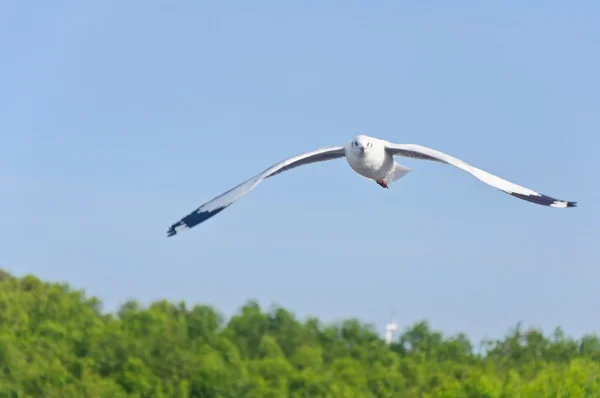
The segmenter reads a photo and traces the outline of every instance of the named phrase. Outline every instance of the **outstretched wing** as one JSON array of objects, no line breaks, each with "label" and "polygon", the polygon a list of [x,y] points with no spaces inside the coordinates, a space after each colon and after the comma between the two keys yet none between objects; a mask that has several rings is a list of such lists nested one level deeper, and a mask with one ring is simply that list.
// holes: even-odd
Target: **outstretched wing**
[{"label": "outstretched wing", "polygon": [[346,156],[343,145],[315,150],[298,155],[275,164],[267,169],[206,203],[177,222],[171,225],[167,232],[168,237],[172,236],[182,231],[193,227],[203,222],[217,214],[229,206],[256,187],[263,180],[283,172],[302,165],[330,160]]},{"label": "outstretched wing", "polygon": [[392,156],[400,156],[425,160],[435,161],[451,165],[469,173],[485,183],[503,191],[518,198],[542,205],[561,208],[576,207],[576,202],[565,201],[556,199],[510,182],[487,172],[470,165],[461,160],[436,150],[418,145],[410,144],[395,144],[385,141],[384,142],[386,149]]}]

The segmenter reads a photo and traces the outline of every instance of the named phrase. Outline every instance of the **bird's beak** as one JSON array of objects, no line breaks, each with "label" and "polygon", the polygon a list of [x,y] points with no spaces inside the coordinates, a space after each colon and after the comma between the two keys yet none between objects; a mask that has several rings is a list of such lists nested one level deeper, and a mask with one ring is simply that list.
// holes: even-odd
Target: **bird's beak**
[{"label": "bird's beak", "polygon": [[363,154],[365,150],[365,148],[366,147],[362,146],[361,145],[360,150]]}]

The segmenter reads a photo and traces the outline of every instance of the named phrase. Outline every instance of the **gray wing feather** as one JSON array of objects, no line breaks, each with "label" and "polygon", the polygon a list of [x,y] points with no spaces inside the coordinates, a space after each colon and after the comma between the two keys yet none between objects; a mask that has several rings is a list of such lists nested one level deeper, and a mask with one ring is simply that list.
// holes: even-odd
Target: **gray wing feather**
[{"label": "gray wing feather", "polygon": [[384,142],[387,152],[394,156],[399,156],[439,162],[454,166],[472,175],[481,181],[506,193],[518,198],[542,205],[561,208],[571,207],[575,207],[577,202],[572,202],[556,199],[546,195],[513,183],[480,169],[470,165],[459,159],[439,151],[419,145],[411,144],[395,144],[385,141]]},{"label": "gray wing feather", "polygon": [[170,226],[167,232],[168,237],[172,236],[180,232],[191,228],[201,223],[214,216],[229,206],[252,190],[261,182],[265,179],[299,166],[317,162],[321,162],[343,157],[345,156],[345,151],[343,146],[337,146],[324,148],[300,154],[277,163],[263,171],[222,194],[205,203],[195,210]]}]

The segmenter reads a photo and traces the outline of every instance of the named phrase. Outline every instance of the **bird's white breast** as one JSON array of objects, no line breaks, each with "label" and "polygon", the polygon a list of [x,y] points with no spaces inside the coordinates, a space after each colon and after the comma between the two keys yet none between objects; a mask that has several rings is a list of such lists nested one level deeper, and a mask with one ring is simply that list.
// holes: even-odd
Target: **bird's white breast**
[{"label": "bird's white breast", "polygon": [[384,147],[376,147],[370,148],[361,155],[350,149],[347,152],[346,159],[351,168],[356,172],[364,177],[376,180],[386,178],[394,166],[394,162],[393,157],[386,152]]}]

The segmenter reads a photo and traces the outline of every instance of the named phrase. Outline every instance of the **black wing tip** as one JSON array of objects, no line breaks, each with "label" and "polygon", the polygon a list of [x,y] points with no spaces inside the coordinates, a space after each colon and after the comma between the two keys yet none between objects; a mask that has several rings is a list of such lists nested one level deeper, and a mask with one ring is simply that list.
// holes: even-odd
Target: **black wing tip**
[{"label": "black wing tip", "polygon": [[173,224],[167,231],[167,237],[169,237],[173,236],[177,234],[177,230],[174,228],[179,225],[177,224]]},{"label": "black wing tip", "polygon": [[566,208],[577,207],[577,202],[573,201],[567,201],[559,200],[543,194],[535,195],[525,195],[507,191],[504,191],[513,196],[533,203],[550,207],[561,208]]},{"label": "black wing tip", "polygon": [[186,229],[189,229],[189,226],[182,220],[178,222],[171,225],[167,231],[167,237],[171,237],[181,232]]},{"label": "black wing tip", "polygon": [[191,228],[207,220],[220,212],[228,206],[223,207],[210,211],[200,211],[198,210],[191,213],[186,216],[179,221],[171,225],[167,231],[167,238],[171,237],[183,231]]}]

